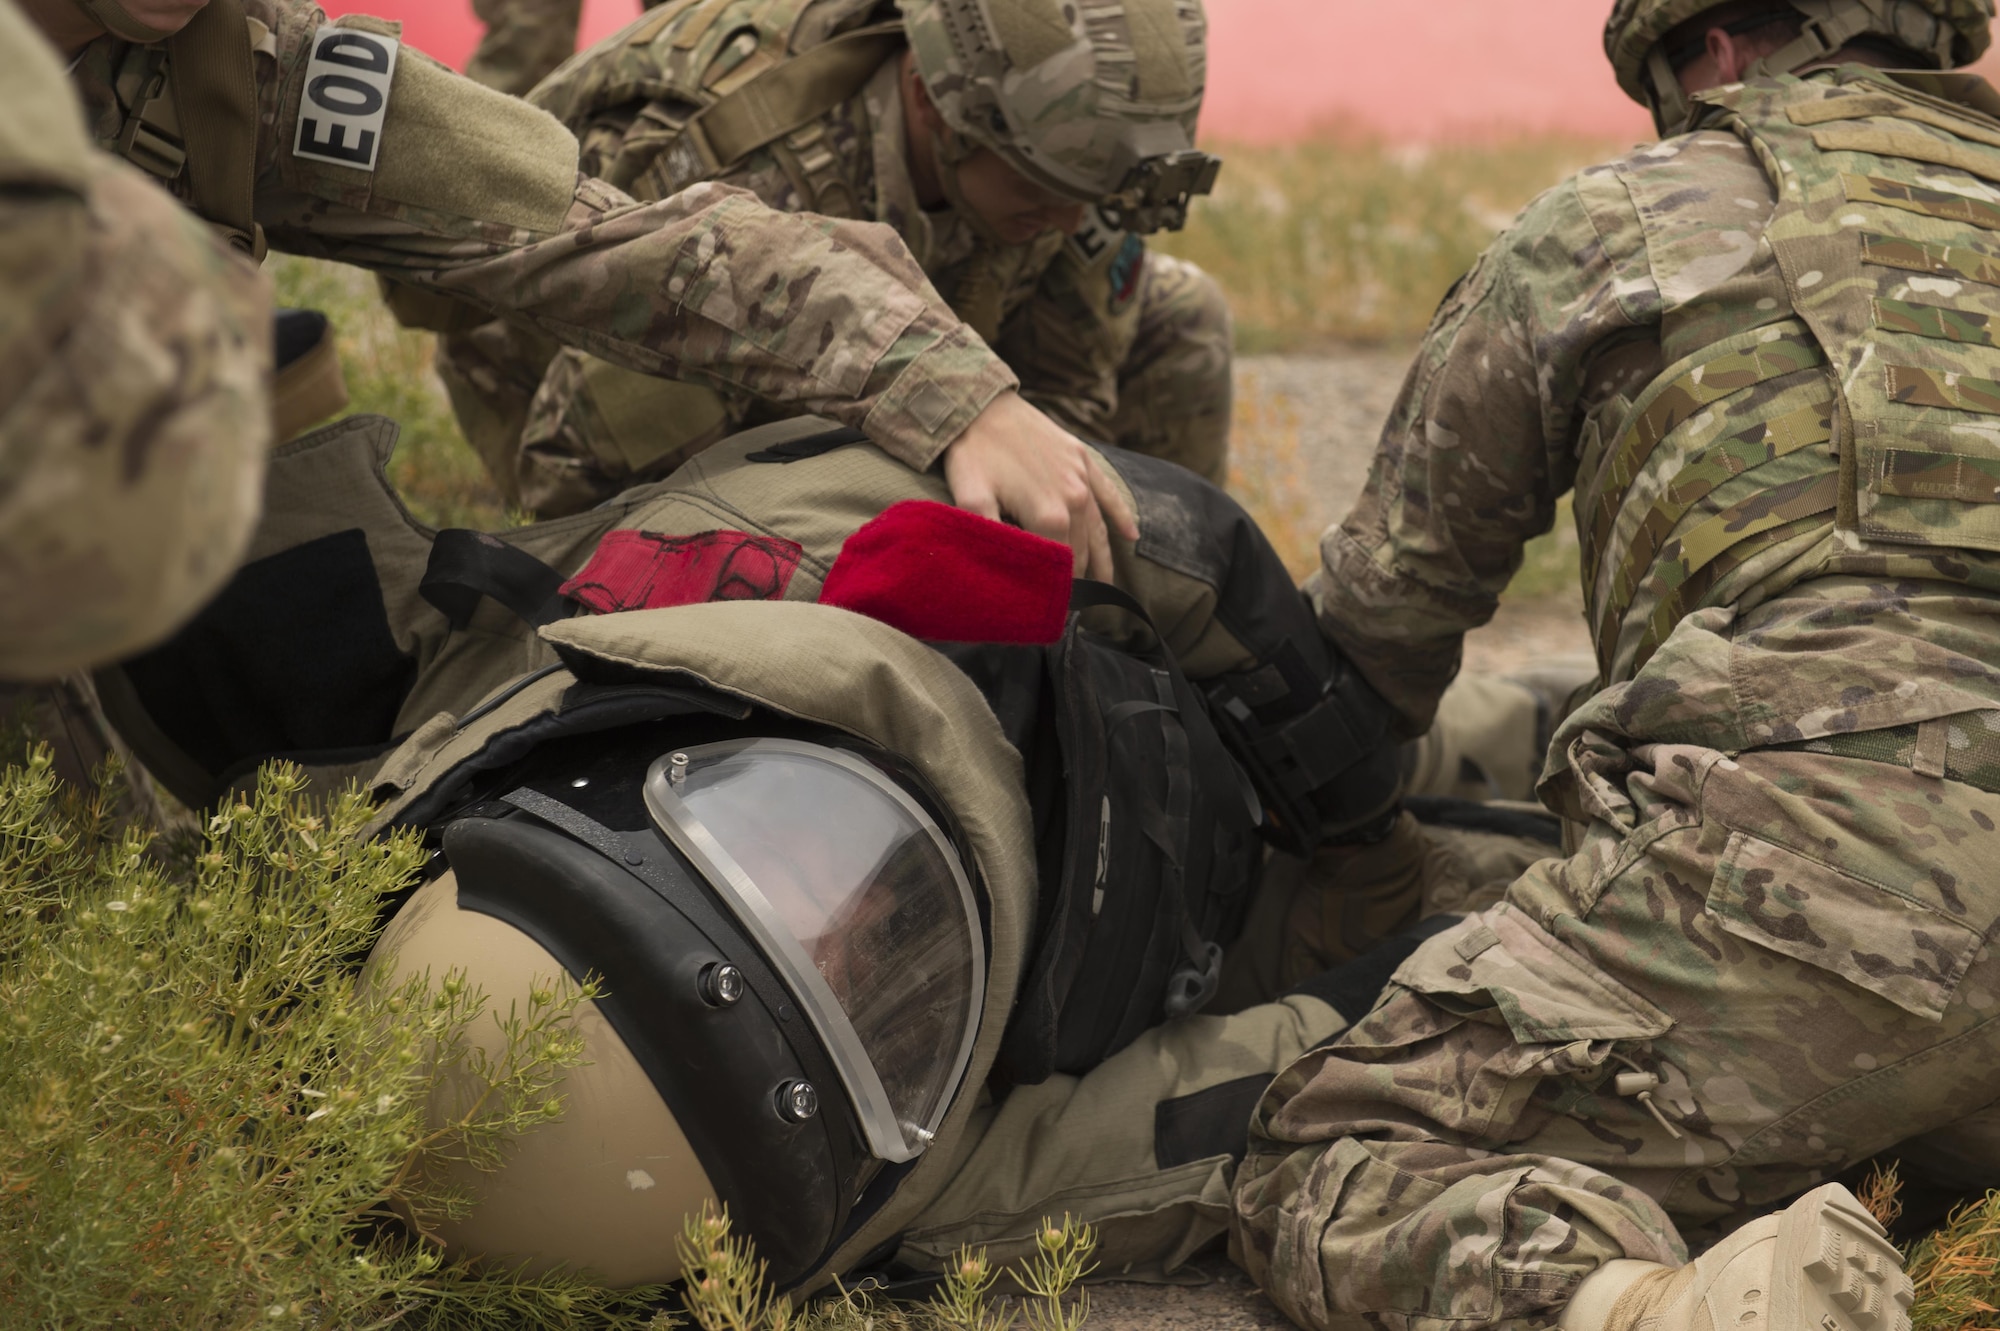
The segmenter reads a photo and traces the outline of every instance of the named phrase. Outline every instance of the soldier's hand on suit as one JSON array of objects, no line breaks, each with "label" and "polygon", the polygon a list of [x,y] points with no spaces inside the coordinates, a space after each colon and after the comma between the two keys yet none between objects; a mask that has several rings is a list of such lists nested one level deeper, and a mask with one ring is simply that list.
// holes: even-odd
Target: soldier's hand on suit
[{"label": "soldier's hand on suit", "polygon": [[943,454],[943,472],[956,505],[984,516],[1010,520],[1028,530],[1072,546],[1077,574],[1108,581],[1113,573],[1106,520],[1127,540],[1138,539],[1134,513],[1107,473],[1094,463],[1087,446],[1011,390],[996,398]]}]

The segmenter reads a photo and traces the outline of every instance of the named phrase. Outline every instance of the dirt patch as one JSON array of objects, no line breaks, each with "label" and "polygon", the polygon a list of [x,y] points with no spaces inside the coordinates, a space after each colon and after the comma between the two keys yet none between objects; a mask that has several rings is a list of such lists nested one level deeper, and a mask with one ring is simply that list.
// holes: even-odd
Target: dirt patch
[{"label": "dirt patch", "polygon": [[1184,1270],[1190,1284],[1143,1284],[1128,1282],[1109,1282],[1090,1286],[1090,1312],[1085,1331],[1158,1331],[1181,1328],[1191,1331],[1295,1331],[1295,1326],[1224,1256],[1218,1253],[1199,1259]]}]

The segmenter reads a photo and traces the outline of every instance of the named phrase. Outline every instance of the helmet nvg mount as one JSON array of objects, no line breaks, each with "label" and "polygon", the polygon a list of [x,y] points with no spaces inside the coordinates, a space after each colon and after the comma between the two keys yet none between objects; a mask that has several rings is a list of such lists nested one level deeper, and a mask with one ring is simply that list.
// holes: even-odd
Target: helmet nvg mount
[{"label": "helmet nvg mount", "polygon": [[903,20],[923,85],[948,128],[941,169],[948,176],[975,147],[990,148],[1029,179],[1065,197],[1098,206],[1113,225],[1140,232],[1180,228],[1192,197],[1210,192],[1222,163],[1192,145],[1205,82],[1206,19],[1199,0],[1000,0],[901,0]]},{"label": "helmet nvg mount", "polygon": [[[1790,18],[1803,28],[1799,38],[1751,66],[1753,75],[1791,72],[1828,57],[1854,41],[1870,37],[1890,42],[1944,70],[1975,61],[1988,47],[1995,0],[1772,0],[1737,26],[1756,26]],[[1720,5],[1723,0],[1617,0],[1604,31],[1604,44],[1622,89],[1634,100],[1650,107],[1662,135],[1679,131],[1693,110],[1675,75],[1674,60],[1662,40],[1672,29]]]},{"label": "helmet nvg mount", "polygon": [[[961,851],[926,784],[889,755],[830,736],[727,738],[677,747],[657,731],[552,744],[509,792],[444,831],[446,871],[398,910],[368,964],[391,979],[460,971],[500,1015],[561,974],[601,977],[605,993],[578,1013],[585,1062],[564,1075],[564,1116],[516,1137],[497,1173],[447,1166],[474,1206],[440,1230],[455,1252],[547,1266],[586,1265],[617,1286],[678,1278],[674,1236],[705,1201],[720,1200],[756,1242],[780,1288],[804,1278],[928,1146],[961,1089],[983,1009],[987,958],[981,909]],[[491,1045],[490,1019],[469,1035]]]}]

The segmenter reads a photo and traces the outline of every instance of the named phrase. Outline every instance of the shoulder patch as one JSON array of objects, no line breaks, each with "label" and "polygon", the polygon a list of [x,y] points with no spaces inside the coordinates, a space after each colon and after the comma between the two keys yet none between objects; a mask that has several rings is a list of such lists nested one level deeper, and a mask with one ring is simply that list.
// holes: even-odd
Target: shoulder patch
[{"label": "shoulder patch", "polygon": [[1144,265],[1145,247],[1141,237],[1127,233],[1112,262],[1109,273],[1108,313],[1115,315],[1127,309],[1138,294]]},{"label": "shoulder patch", "polygon": [[323,27],[314,40],[294,147],[295,157],[371,172],[376,168],[400,44],[395,37],[351,28]]},{"label": "shoulder patch", "polygon": [[1109,223],[1097,207],[1086,209],[1083,224],[1069,236],[1067,243],[1086,264],[1101,260],[1116,251],[1125,237],[1123,232]]}]

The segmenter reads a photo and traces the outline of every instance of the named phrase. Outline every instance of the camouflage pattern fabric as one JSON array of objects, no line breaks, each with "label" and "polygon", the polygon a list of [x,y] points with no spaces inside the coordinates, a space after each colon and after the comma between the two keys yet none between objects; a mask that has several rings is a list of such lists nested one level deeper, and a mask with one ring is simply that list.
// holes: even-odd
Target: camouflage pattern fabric
[{"label": "camouflage pattern fabric", "polygon": [[[324,19],[307,0],[245,0],[254,40],[260,131],[256,150],[257,214],[274,248],[360,265],[523,324],[634,371],[683,378],[813,411],[865,430],[903,463],[925,468],[1015,377],[943,304],[897,238],[878,228],[823,218],[778,216],[741,191],[710,184],[643,207],[605,183],[574,172],[571,137],[531,108],[460,78],[405,46],[397,63],[375,172],[302,159],[293,152],[310,49]],[[126,120],[116,87],[131,46],[107,37],[86,47],[73,74],[98,138],[113,137]]]},{"label": "camouflage pattern fabric", "polygon": [[[1746,135],[1723,126],[1676,137],[1581,174],[1535,201],[1444,302],[1387,427],[1368,487],[1347,520],[1327,533],[1310,590],[1324,627],[1416,730],[1429,720],[1468,629],[1488,618],[1526,540],[1550,526],[1557,497],[1578,484],[1578,529],[1597,566],[1585,597],[1598,610],[1629,596],[1602,664],[1609,686],[1580,704],[1556,734],[1539,793],[1577,832],[1574,855],[1535,865],[1490,909],[1418,952],[1374,1015],[1282,1076],[1259,1110],[1237,1193],[1236,1250],[1287,1311],[1310,1326],[1545,1326],[1587,1272],[1616,1256],[1675,1262],[1722,1229],[1904,1138],[1944,1127],[2000,1095],[1983,1042],[2000,977],[1982,942],[2000,907],[1981,870],[1997,815],[1987,719],[2000,714],[1994,614],[2000,567],[1987,552],[1835,535],[1840,471],[1874,423],[1861,406],[1837,443],[1828,360],[1844,353],[1788,307],[1774,230],[1779,197]],[[1932,75],[1924,90],[1845,68],[1806,82],[1916,104],[1969,129],[1953,143],[1919,119],[1893,128],[1951,148],[2000,131],[1969,108],[1985,85]],[[1939,391],[1980,392],[1948,376],[1983,344],[1881,328],[1885,360],[1940,371]],[[1762,549],[1669,608],[1700,571],[1687,547],[1775,517]],[[1992,296],[1954,275],[1917,273],[1870,293],[1891,301],[1981,312]],[[1854,206],[1846,268],[1793,274],[1805,293],[1862,268],[1862,232],[1948,239],[1974,210],[1899,233]],[[1982,202],[1995,196],[1960,167],[1905,181]],[[1944,424],[1977,433],[1982,415],[1962,407]],[[1979,324],[1955,313],[1927,326],[1969,332]]]},{"label": "camouflage pattern fabric", "polygon": [[194,612],[230,573],[251,535],[272,427],[268,380],[272,358],[269,292],[261,277],[141,174],[92,150],[55,54],[10,2],[0,5],[0,258],[9,274],[0,303],[0,679],[47,679],[119,658],[152,644]]},{"label": "camouflage pattern fabric", "polygon": [[[1232,333],[1220,289],[1195,267],[1150,252],[1141,240],[1092,217],[1075,237],[1048,234],[1024,246],[993,247],[957,212],[922,208],[909,172],[897,63],[893,58],[854,96],[805,127],[725,170],[715,181],[750,191],[772,208],[873,220],[893,227],[952,310],[992,344],[1035,404],[1079,435],[1178,461],[1214,481],[1226,477]],[[642,383],[504,324],[444,338],[439,363],[468,437],[511,498],[545,517],[580,511],[631,484],[658,479],[722,434],[787,413],[758,393],[728,390],[699,400],[676,388]],[[705,176],[698,157],[674,149],[692,97],[749,65],[738,33],[759,23],[804,48],[868,18],[869,6],[850,0],[713,0],[656,15],[595,49],[537,90],[534,99],[578,134],[582,168],[644,199],[669,198]]]},{"label": "camouflage pattern fabric", "polygon": [[487,28],[466,67],[466,76],[494,90],[518,97],[525,94],[575,52],[583,0],[473,0],[474,12]]},{"label": "camouflage pattern fabric", "polygon": [[[1994,14],[1993,0],[1845,0],[1834,6],[1840,20],[1864,23],[1863,29],[1893,38],[1900,36],[1908,48],[1923,53],[1935,42],[1943,42],[1951,65],[1966,65],[1977,59],[1990,45],[1990,23]],[[1663,36],[1682,23],[1718,5],[1723,0],[1616,0],[1603,32],[1603,46],[1625,93],[1643,105],[1649,100],[1645,79],[1648,58]],[[1931,15],[1944,21],[1942,32],[1927,21]]]},{"label": "camouflage pattern fabric", "polygon": [[1218,486],[1227,484],[1229,432],[1233,407],[1233,326],[1226,297],[1214,280],[1192,263],[1149,249],[1139,252],[1138,292],[1130,298],[1137,317],[1133,337],[1122,361],[1107,370],[1103,320],[1090,317],[1093,310],[1109,308],[1116,300],[1113,267],[1086,262],[1068,245],[1045,274],[1040,289],[1007,326],[995,348],[1023,379],[1023,395],[1076,433],[1180,464]]},{"label": "camouflage pattern fabric", "polygon": [[1306,1055],[1276,1080],[1253,1118],[1250,1152],[1237,1176],[1235,1254],[1289,1314],[1311,1328],[1368,1320],[1393,1328],[1546,1325],[1584,1275],[1613,1257],[1682,1262],[1691,1248],[1904,1137],[1947,1126],[1993,1097],[2000,965],[1982,943],[2000,902],[1976,887],[1995,846],[2000,795],[1876,763],[1801,753],[1726,754],[1697,745],[1644,745],[1597,770],[1593,817],[1578,855],[1535,865],[1496,905],[1426,943],[1399,971],[1384,1001],[1331,1048]]},{"label": "camouflage pattern fabric", "polygon": [[1001,154],[1017,171],[1061,194],[1091,203],[1103,202],[1121,188],[1128,167],[1143,159],[1192,147],[1206,80],[1206,18],[1199,0],[1124,0],[1070,8],[1055,0],[1020,0],[998,7],[954,5],[941,0],[902,0],[904,23],[923,83],[942,119],[957,134]]}]

